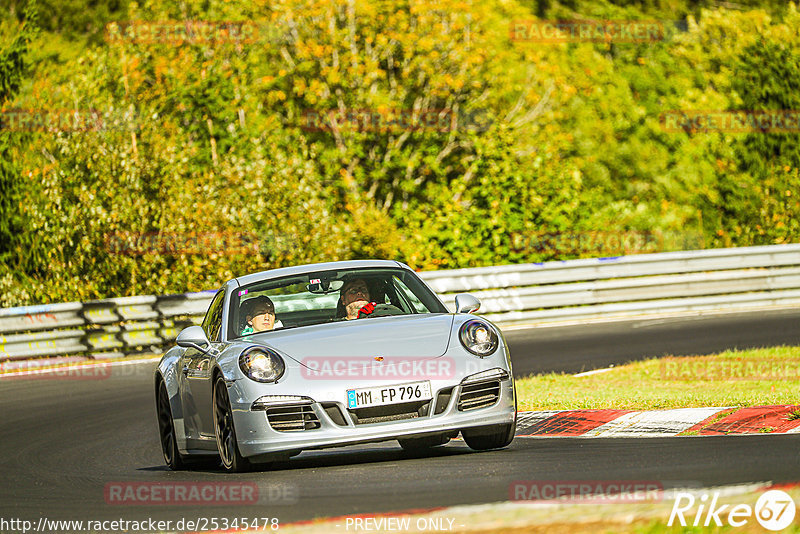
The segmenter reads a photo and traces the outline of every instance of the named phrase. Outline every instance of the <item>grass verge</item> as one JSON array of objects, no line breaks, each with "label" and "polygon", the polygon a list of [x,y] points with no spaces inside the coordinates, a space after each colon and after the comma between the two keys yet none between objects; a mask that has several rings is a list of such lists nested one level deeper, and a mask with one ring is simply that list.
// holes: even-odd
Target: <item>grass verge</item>
[{"label": "grass verge", "polygon": [[800,404],[800,346],[782,346],[769,348],[739,351],[730,351],[708,356],[668,357],[630,363],[600,373],[584,376],[552,373],[527,377],[516,381],[519,410],[551,410],[611,408],[636,410],[723,406],[740,407],[764,405]]}]

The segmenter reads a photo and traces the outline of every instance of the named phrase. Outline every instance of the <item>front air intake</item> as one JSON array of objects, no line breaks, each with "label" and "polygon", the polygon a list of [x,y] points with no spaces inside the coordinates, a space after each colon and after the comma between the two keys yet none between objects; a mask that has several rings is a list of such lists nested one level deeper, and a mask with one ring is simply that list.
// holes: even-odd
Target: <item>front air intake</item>
[{"label": "front air intake", "polygon": [[301,404],[299,405],[293,405],[267,408],[266,413],[270,425],[274,430],[284,432],[310,430],[320,428],[320,421],[309,404]]},{"label": "front air intake", "polygon": [[431,403],[429,399],[428,401],[416,401],[408,403],[353,409],[347,409],[355,425],[360,425],[403,420],[424,417],[428,415]]},{"label": "front air intake", "polygon": [[492,406],[498,402],[500,394],[500,380],[492,380],[488,381],[463,385],[458,400],[458,411],[465,411]]}]

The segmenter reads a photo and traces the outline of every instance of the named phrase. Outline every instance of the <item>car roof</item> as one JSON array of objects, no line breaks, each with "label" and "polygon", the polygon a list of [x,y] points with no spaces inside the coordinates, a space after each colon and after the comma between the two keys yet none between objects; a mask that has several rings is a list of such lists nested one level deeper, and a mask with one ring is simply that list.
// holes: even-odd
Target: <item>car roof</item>
[{"label": "car roof", "polygon": [[246,275],[231,280],[241,286],[260,281],[287,276],[291,276],[327,270],[352,269],[361,268],[402,268],[407,270],[411,270],[408,266],[400,262],[392,260],[351,260],[347,261],[343,261],[309,264],[275,269]]}]

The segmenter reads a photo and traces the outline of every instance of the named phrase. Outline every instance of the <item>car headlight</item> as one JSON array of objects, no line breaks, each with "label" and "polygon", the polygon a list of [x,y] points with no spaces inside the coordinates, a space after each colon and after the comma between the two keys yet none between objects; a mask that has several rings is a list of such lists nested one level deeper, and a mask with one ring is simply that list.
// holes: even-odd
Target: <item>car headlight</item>
[{"label": "car headlight", "polygon": [[260,347],[252,347],[241,354],[239,358],[239,365],[243,373],[249,378],[257,382],[268,383],[276,382],[284,373],[285,369],[285,365],[281,357],[276,353],[268,349]]},{"label": "car headlight", "polygon": [[460,329],[460,339],[463,346],[472,353],[480,357],[485,357],[494,353],[498,346],[498,336],[494,329],[484,321],[478,320],[471,320],[464,323]]}]

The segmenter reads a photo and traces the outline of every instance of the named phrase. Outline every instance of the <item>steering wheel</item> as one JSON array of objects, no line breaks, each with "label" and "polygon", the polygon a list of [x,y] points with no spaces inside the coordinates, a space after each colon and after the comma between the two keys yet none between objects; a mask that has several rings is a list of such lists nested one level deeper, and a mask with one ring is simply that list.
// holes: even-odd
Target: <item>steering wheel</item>
[{"label": "steering wheel", "polygon": [[368,318],[375,317],[382,317],[396,315],[403,315],[404,313],[401,309],[393,305],[389,304],[378,304],[374,306],[374,310],[371,314],[367,315]]}]

